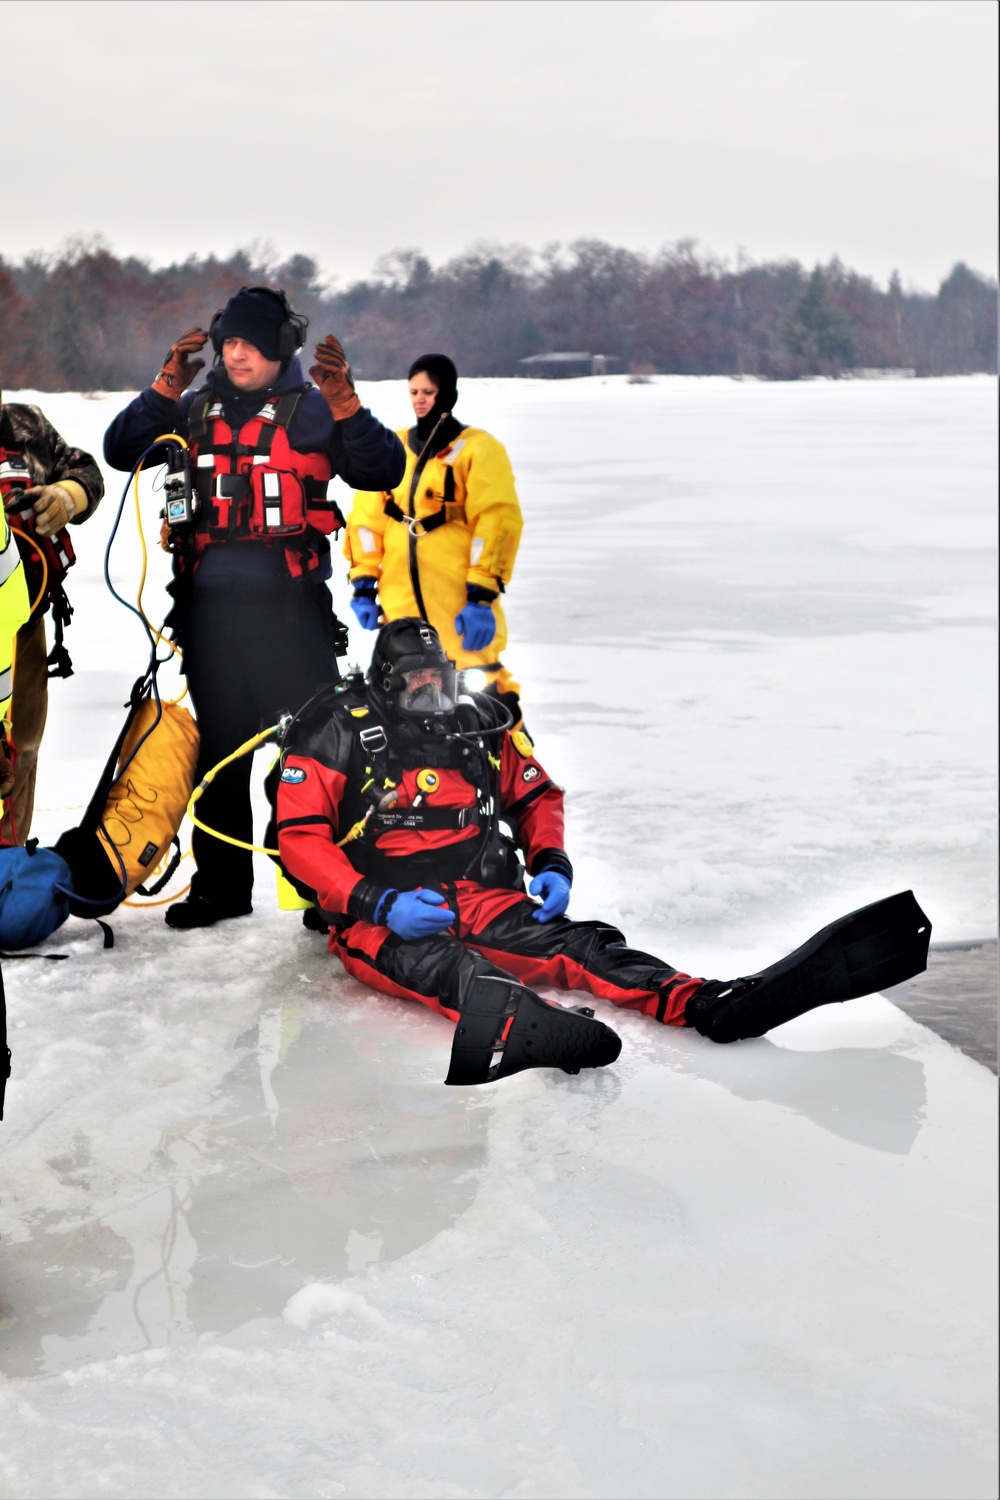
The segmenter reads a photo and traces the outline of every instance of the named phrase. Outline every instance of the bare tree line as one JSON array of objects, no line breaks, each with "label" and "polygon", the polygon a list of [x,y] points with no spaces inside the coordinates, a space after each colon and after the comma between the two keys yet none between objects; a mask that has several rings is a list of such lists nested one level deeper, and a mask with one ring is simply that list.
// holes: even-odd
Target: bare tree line
[{"label": "bare tree line", "polygon": [[521,247],[476,247],[436,268],[419,250],[398,251],[380,261],[370,277],[339,290],[324,286],[315,260],[300,254],[283,261],[244,249],[224,259],[209,254],[157,269],[136,257],[119,258],[101,242],[77,242],[52,255],[35,254],[18,263],[0,262],[0,385],[53,391],[137,388],[149,383],[171,341],[188,326],[203,324],[238,286],[259,281],[285,287],[294,306],[309,315],[313,333],[337,331],[360,378],[400,377],[416,355],[434,349],[451,354],[463,375],[516,375],[520,359],[548,350],[579,350],[611,356],[632,373],[730,374],[785,380],[862,368],[905,368],[921,376],[997,370],[997,286],[994,280],[958,262],[934,294],[905,289],[895,273],[886,288],[835,261],[809,271],[796,261],[726,264],[686,241],[649,256],[589,239],[535,254]]}]

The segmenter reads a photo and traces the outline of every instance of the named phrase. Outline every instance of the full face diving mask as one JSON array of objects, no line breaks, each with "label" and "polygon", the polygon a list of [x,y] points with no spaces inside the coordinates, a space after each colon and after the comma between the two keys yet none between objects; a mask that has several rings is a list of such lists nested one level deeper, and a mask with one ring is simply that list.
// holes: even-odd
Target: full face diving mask
[{"label": "full face diving mask", "polygon": [[397,668],[394,673],[395,705],[398,713],[407,718],[423,719],[449,715],[454,711],[457,696],[455,671],[452,666],[422,664],[409,668]]}]

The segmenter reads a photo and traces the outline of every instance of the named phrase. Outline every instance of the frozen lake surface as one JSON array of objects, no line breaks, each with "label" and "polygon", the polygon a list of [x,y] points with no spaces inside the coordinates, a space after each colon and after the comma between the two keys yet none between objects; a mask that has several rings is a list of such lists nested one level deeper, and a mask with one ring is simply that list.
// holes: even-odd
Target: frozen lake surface
[{"label": "frozen lake surface", "polygon": [[[995,1494],[995,1079],[880,996],[812,1014],[760,1040],[726,1048],[601,1007],[625,1041],[620,1063],[594,1076],[529,1074],[475,1091],[443,1089],[451,1031],[442,1019],[362,990],[276,900],[262,860],[254,917],[199,934],[169,933],[161,911],[120,910],[110,954],[89,924],[71,921],[47,945],[67,962],[5,964],[15,1068],[0,1136],[0,1493],[16,1496],[985,1496]],[[514,669],[543,762],[567,788],[575,915],[603,916],[689,972],[728,976],[773,960],[838,913],[911,885],[943,942],[996,934],[995,381],[972,379],[771,385],[721,380],[462,381],[461,414],[508,444],[527,521],[508,608]],[[109,497],[78,538],[70,644],[78,675],[53,685],[34,832],[48,842],[80,815],[145,656],[138,626],[103,590],[100,562],[121,484],[109,475]],[[93,449],[122,398],[38,397],[64,436]],[[367,386],[364,397],[393,426],[407,418],[403,383]],[[131,598],[137,553],[128,517],[113,573]],[[164,561],[154,555],[146,607],[158,615]],[[353,632],[355,654],[366,664],[372,637]]]}]

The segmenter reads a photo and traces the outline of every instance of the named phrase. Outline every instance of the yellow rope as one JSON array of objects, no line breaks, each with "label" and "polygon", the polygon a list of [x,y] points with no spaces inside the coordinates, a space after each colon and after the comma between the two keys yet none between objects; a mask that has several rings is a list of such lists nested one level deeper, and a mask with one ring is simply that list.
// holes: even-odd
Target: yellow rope
[{"label": "yellow rope", "polygon": [[[190,890],[190,881],[183,889],[163,898],[152,900],[140,897],[139,899],[127,898],[121,904],[142,909],[158,906],[179,900]],[[153,882],[170,856],[168,851],[157,867],[144,878]],[[188,849],[182,853],[178,866],[185,860],[192,857],[192,851]]]},{"label": "yellow rope", "polygon": [[47,589],[48,576],[49,572],[48,563],[44,551],[34,537],[12,524],[9,524],[9,529],[15,536],[20,538],[33,548],[40,558],[42,566],[42,581],[38,592],[30,605],[30,610],[32,614],[36,607],[44,596]]},{"label": "yellow rope", "polygon": [[193,792],[187,807],[187,813],[195,827],[208,834],[233,846],[253,852],[275,856],[279,855],[279,850],[255,845],[220,832],[203,823],[195,814],[194,809],[198,800],[220,771],[244,755],[252,752],[259,746],[275,735],[279,728],[277,724],[257,733],[207,772]]},{"label": "yellow rope", "polygon": [[135,900],[130,898],[125,900],[120,904],[141,909],[147,909],[179,901],[190,891],[191,881],[184,887],[168,896],[154,900]]}]

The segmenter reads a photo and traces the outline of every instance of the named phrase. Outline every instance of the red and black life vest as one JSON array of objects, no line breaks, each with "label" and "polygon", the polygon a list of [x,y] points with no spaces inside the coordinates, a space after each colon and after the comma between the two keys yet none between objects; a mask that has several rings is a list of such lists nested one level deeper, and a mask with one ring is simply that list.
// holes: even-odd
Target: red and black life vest
[{"label": "red and black life vest", "polygon": [[171,544],[183,567],[187,555],[195,568],[206,546],[228,541],[255,541],[282,548],[289,574],[296,579],[315,575],[321,560],[320,540],[344,526],[343,517],[336,503],[326,497],[333,467],[327,454],[299,452],[288,443],[287,427],[307,386],[303,386],[268,401],[236,434],[224,418],[222,403],[208,389],[197,395],[188,412],[192,476],[198,498],[193,526],[170,532]]},{"label": "red and black life vest", "polygon": [[23,451],[0,447],[0,496],[23,563],[29,599],[32,607],[29,623],[33,623],[51,607],[56,629],[56,640],[48,659],[50,676],[72,676],[72,664],[63,642],[63,629],[70,621],[73,611],[63,587],[63,580],[77,559],[66,528],[44,536],[38,532],[32,502],[19,498],[36,483]]}]

